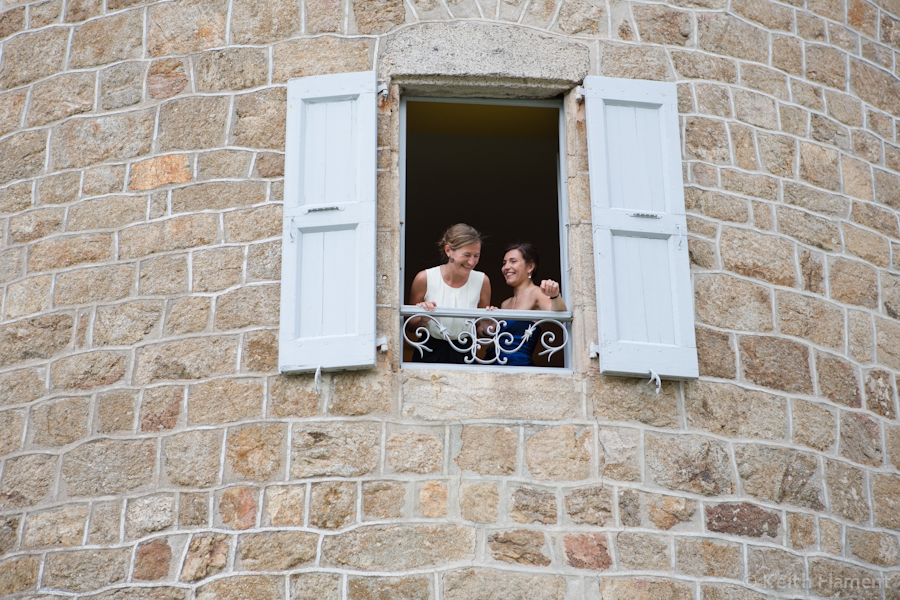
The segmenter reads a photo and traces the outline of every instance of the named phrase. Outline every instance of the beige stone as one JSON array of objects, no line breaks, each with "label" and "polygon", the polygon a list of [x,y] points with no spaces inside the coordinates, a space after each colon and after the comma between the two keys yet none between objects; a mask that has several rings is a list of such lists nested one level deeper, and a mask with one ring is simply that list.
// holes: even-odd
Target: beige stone
[{"label": "beige stone", "polygon": [[748,581],[755,586],[783,592],[801,592],[807,586],[804,577],[805,571],[802,557],[774,548],[748,548]]},{"label": "beige stone", "polygon": [[783,399],[761,392],[747,390],[731,385],[700,381],[688,383],[685,389],[685,409],[688,423],[693,427],[698,427],[717,434],[733,437],[781,440],[785,438],[787,427],[786,403]]},{"label": "beige stone", "polygon": [[[750,331],[772,331],[772,317],[771,298],[767,288],[725,275],[711,275],[700,279],[695,283],[695,307],[700,321],[718,327]],[[743,308],[739,311],[733,310],[738,298]]]},{"label": "beige stone", "polygon": [[197,212],[205,210],[220,210],[264,202],[266,195],[265,184],[260,182],[243,181],[245,182],[211,183],[198,184],[175,190],[172,195],[172,213]]},{"label": "beige stone", "polygon": [[526,440],[526,461],[533,478],[549,480],[577,480],[589,478],[593,440],[590,431],[579,432],[576,427],[566,426],[542,429]]},{"label": "beige stone", "polygon": [[844,223],[842,226],[845,244],[848,252],[878,266],[887,267],[890,262],[890,245],[888,240],[878,234]]},{"label": "beige stone", "polygon": [[213,92],[227,90],[237,90],[260,86],[266,83],[268,68],[268,57],[263,50],[251,48],[237,48],[204,53],[195,58],[194,65],[197,90],[201,92]]},{"label": "beige stone", "polygon": [[233,372],[237,361],[237,342],[234,338],[224,337],[192,338],[191,339],[147,346],[138,351],[134,375],[136,383],[147,383],[169,379],[198,379]]},{"label": "beige stone", "polygon": [[356,491],[356,484],[352,482],[325,482],[312,485],[310,500],[310,525],[316,527],[324,529],[340,529],[355,522],[357,498]]},{"label": "beige stone", "polygon": [[184,90],[188,86],[187,68],[184,60],[178,59],[163,59],[152,62],[149,68],[147,79],[147,90],[150,97],[157,99],[165,99],[176,95]]},{"label": "beige stone", "polygon": [[838,522],[823,518],[819,520],[821,543],[822,549],[833,554],[842,555],[843,537],[842,526]]},{"label": "beige stone", "polygon": [[515,522],[525,524],[536,522],[547,524],[553,524],[557,522],[556,498],[552,492],[545,491],[530,487],[520,487],[513,490],[510,515]]},{"label": "beige stone", "polygon": [[833,149],[807,142],[800,142],[800,173],[801,179],[814,185],[834,191],[840,190],[840,175],[838,167],[838,152]]},{"label": "beige stone", "polygon": [[223,145],[228,107],[228,98],[205,96],[179,99],[170,101],[160,107],[158,142],[161,151],[202,149]]},{"label": "beige stone", "polygon": [[630,532],[626,531],[618,533],[615,537],[618,557],[622,568],[630,570],[668,570],[671,564],[670,543],[668,537],[664,537],[654,534]]},{"label": "beige stone", "polygon": [[342,4],[336,0],[315,0],[306,4],[306,22],[307,32],[311,34],[338,32],[342,31],[342,15],[343,17]]},{"label": "beige stone", "polygon": [[390,411],[393,400],[397,397],[396,386],[396,379],[389,373],[383,373],[379,376],[373,377],[370,372],[360,371],[334,373],[332,380],[334,390],[328,404],[328,412],[333,414],[350,415],[362,415],[378,412],[385,413]]},{"label": "beige stone", "polygon": [[11,284],[7,289],[6,308],[6,319],[13,319],[45,311],[50,307],[50,296],[52,277],[44,276],[31,278]]},{"label": "beige stone", "polygon": [[778,230],[806,244],[825,250],[834,252],[841,250],[841,240],[840,231],[837,225],[829,220],[787,207],[777,207],[776,211],[778,222]]},{"label": "beige stone", "polygon": [[[443,579],[443,597],[447,600],[462,600],[483,597],[495,600],[564,600],[566,591],[566,580],[560,576],[504,571],[482,568],[466,568],[447,572]],[[595,542],[593,550],[598,551],[600,544]],[[603,548],[604,554],[606,549],[604,544]]]},{"label": "beige stone", "polygon": [[387,461],[396,472],[402,473],[406,472],[423,474],[441,471],[443,453],[441,437],[435,434],[420,432],[395,433],[388,437],[386,444]]},{"label": "beige stone", "polygon": [[590,380],[588,389],[595,416],[605,420],[632,420],[659,427],[675,427],[679,417],[674,384],[663,382],[660,393],[656,394],[654,389],[646,385],[646,381],[633,378],[625,378],[601,376]]},{"label": "beige stone", "polygon": [[32,442],[37,445],[56,446],[62,446],[73,442],[87,436],[88,432],[89,407],[86,398],[65,398],[43,404],[33,409],[31,418]]},{"label": "beige stone", "polygon": [[475,532],[473,528],[457,525],[436,524],[430,525],[365,526],[336,535],[325,537],[322,548],[322,562],[327,565],[340,565],[358,570],[397,571],[438,566],[474,557],[475,545]]},{"label": "beige stone", "polygon": [[140,295],[171,295],[186,292],[188,288],[188,261],[186,255],[177,255],[175,256],[166,256],[143,261],[140,265],[139,290]]},{"label": "beige stone", "polygon": [[127,225],[145,220],[147,209],[147,201],[145,197],[125,196],[111,196],[100,199],[84,201],[73,207],[68,212],[67,231],[78,231],[94,229],[105,229]]},{"label": "beige stone", "polygon": [[175,524],[175,498],[173,494],[158,494],[140,498],[128,500],[125,515],[125,534],[128,539],[134,539],[143,537],[151,533],[164,530]]},{"label": "beige stone", "polygon": [[42,501],[47,497],[54,485],[58,460],[56,456],[41,454],[28,454],[7,460],[0,488],[0,508],[5,509],[18,508],[32,506]]},{"label": "beige stone", "polygon": [[48,554],[44,568],[42,582],[47,587],[73,592],[84,592],[101,588],[113,583],[126,580],[131,550],[126,548],[120,549],[103,549],[83,550]]},{"label": "beige stone", "polygon": [[200,587],[195,596],[198,600],[238,600],[251,597],[260,600],[282,600],[283,579],[269,576],[234,576],[216,580]]},{"label": "beige stone", "polygon": [[827,193],[797,183],[785,182],[784,189],[784,202],[816,212],[837,216],[847,216],[848,201],[840,196]]},{"label": "beige stone", "polygon": [[778,535],[781,524],[781,519],[779,513],[766,510],[747,502],[729,503],[706,507],[706,526],[709,531],[719,533],[759,538],[766,536],[774,538]]},{"label": "beige stone", "polygon": [[321,573],[309,572],[292,575],[290,579],[290,588],[291,600],[341,600],[341,575],[334,573]]},{"label": "beige stone", "polygon": [[123,191],[123,184],[126,169],[124,165],[104,165],[85,170],[82,191],[85,196],[94,195],[99,195]]},{"label": "beige stone", "polygon": [[534,566],[547,566],[551,563],[550,559],[543,550],[545,543],[544,533],[538,531],[520,529],[494,533],[488,539],[488,546],[491,551],[491,557],[495,560],[508,563],[516,563]]},{"label": "beige stone", "polygon": [[395,598],[399,600],[427,600],[432,597],[430,592],[432,578],[425,576],[385,577],[379,577],[367,578],[355,576],[350,576],[348,586],[348,600],[380,599]]},{"label": "beige stone", "polygon": [[245,334],[242,352],[242,359],[243,367],[250,371],[256,371],[269,372],[277,370],[278,342],[277,331],[256,331]]},{"label": "beige stone", "polygon": [[882,319],[877,319],[877,346],[879,361],[886,366],[893,369],[900,369],[900,327],[895,322]]},{"label": "beige stone", "polygon": [[265,497],[265,514],[268,519],[268,524],[275,526],[304,526],[305,485],[288,485],[286,486],[271,486],[266,488]]},{"label": "beige stone", "polygon": [[737,79],[737,68],[733,61],[694,52],[672,50],[671,54],[674,67],[681,77],[687,78],[720,81],[726,83],[734,83]]},{"label": "beige stone", "polygon": [[99,19],[91,20],[76,29],[72,41],[72,47],[69,59],[69,68],[81,68],[105,64],[122,60],[141,57],[143,29],[143,11],[134,10]]},{"label": "beige stone", "polygon": [[736,579],[741,578],[742,568],[742,554],[740,545],[709,539],[687,538],[676,538],[675,545],[676,561],[680,572],[696,577],[714,577]]},{"label": "beige stone", "polygon": [[688,600],[692,597],[692,589],[685,583],[658,579],[608,578],[601,581],[600,586],[602,598],[610,600],[625,600],[629,598],[645,597],[649,599]]},{"label": "beige stone", "polygon": [[793,440],[797,443],[819,450],[826,450],[832,447],[836,439],[836,419],[830,411],[820,405],[800,400],[793,400]]},{"label": "beige stone", "polygon": [[151,57],[156,57],[174,54],[185,54],[209,48],[223,45],[226,39],[227,3],[222,0],[178,0],[174,2],[153,6],[148,12],[149,21],[148,30],[147,49]]},{"label": "beige stone", "polygon": [[164,386],[149,389],[144,392],[140,415],[140,431],[156,432],[167,429],[173,429],[177,423],[184,397],[184,388]]},{"label": "beige stone", "polygon": [[897,414],[894,397],[893,376],[889,372],[878,369],[865,372],[864,377],[864,384],[866,399],[866,407],[873,412],[890,419],[895,419]]},{"label": "beige stone", "polygon": [[320,396],[315,393],[313,377],[307,375],[299,376],[281,375],[269,378],[269,389],[270,393],[269,412],[271,416],[282,417],[288,416],[299,417],[306,417],[318,414]]},{"label": "beige stone", "polygon": [[134,105],[141,102],[143,93],[143,82],[145,71],[144,65],[139,62],[130,62],[114,65],[100,72],[100,104],[103,109],[110,110]]},{"label": "beige stone", "polygon": [[198,162],[199,177],[205,179],[246,177],[249,170],[249,164],[252,154],[244,151],[226,150],[218,150],[205,153],[200,155]]},{"label": "beige stone", "polygon": [[711,218],[739,222],[746,222],[749,217],[748,204],[746,200],[729,195],[697,188],[686,188],[685,193],[685,199],[686,209],[690,211],[696,211]]},{"label": "beige stone", "polygon": [[145,339],[158,324],[162,315],[162,303],[154,301],[130,301],[122,304],[98,308],[95,319],[93,341],[97,346],[112,345],[128,345]]},{"label": "beige stone", "polygon": [[95,387],[109,385],[123,378],[127,369],[126,356],[112,352],[98,351],[71,356],[58,360],[51,365],[51,383],[54,388],[86,390]]},{"label": "beige stone", "polygon": [[0,326],[0,366],[7,366],[23,361],[36,358],[48,359],[71,343],[74,326],[74,318],[68,314],[51,314],[29,318]]},{"label": "beige stone", "polygon": [[[402,483],[386,481],[364,482],[362,504],[364,518],[369,519],[400,518],[404,511],[406,491]],[[462,518],[467,518],[465,511]]]},{"label": "beige stone", "polygon": [[751,382],[768,387],[790,392],[812,393],[813,387],[810,372],[808,347],[798,343],[774,337],[748,336],[740,339],[739,344],[740,354],[745,376]]},{"label": "beige stone", "polygon": [[239,288],[218,297],[216,302],[215,325],[218,330],[234,329],[256,325],[278,325],[279,321],[280,299],[280,285],[259,285]]},{"label": "beige stone", "polygon": [[[754,126],[767,129],[778,129],[777,105],[774,100],[764,95],[744,90],[736,90],[733,94],[736,114],[739,120]],[[764,152],[763,157],[768,169],[780,161],[783,169],[784,156],[777,156],[777,152],[773,152],[770,147],[761,148]]]},{"label": "beige stone", "polygon": [[863,312],[850,310],[849,313],[849,327],[848,336],[850,356],[856,360],[863,362],[868,362],[872,360],[873,354],[874,335],[871,317]]},{"label": "beige stone", "polygon": [[718,332],[698,326],[695,330],[700,376],[707,376],[733,379],[736,375],[735,354],[732,342],[728,334]]},{"label": "beige stone", "polygon": [[31,402],[39,398],[46,393],[46,385],[40,371],[36,369],[22,369],[0,374],[0,406],[6,406]]},{"label": "beige stone", "polygon": [[88,533],[88,543],[93,544],[106,544],[115,543],[120,541],[120,526],[122,510],[122,501],[112,501],[110,502],[96,502],[93,504]]},{"label": "beige stone", "polygon": [[873,494],[874,520],[876,525],[896,530],[900,527],[900,491],[900,477],[890,474],[876,474],[874,478]]},{"label": "beige stone", "polygon": [[826,485],[828,489],[831,511],[836,515],[860,523],[868,521],[870,515],[865,472],[844,462],[829,460],[826,463]]},{"label": "beige stone", "polygon": [[372,42],[367,39],[352,39],[325,36],[309,39],[294,40],[274,45],[273,53],[274,61],[273,82],[284,82],[293,77],[361,71],[370,68],[371,62]]},{"label": "beige stone", "polygon": [[223,535],[196,536],[191,542],[179,577],[180,581],[193,582],[221,572],[227,564],[229,549],[229,543],[227,537]]},{"label": "beige stone", "polygon": [[873,200],[873,179],[870,166],[866,163],[846,157],[841,159],[841,169],[843,181],[844,192],[849,196],[860,198],[866,200]]},{"label": "beige stone", "polygon": [[681,523],[689,522],[697,510],[697,503],[688,499],[670,496],[653,494],[647,496],[647,515],[650,521],[658,528],[668,530]]},{"label": "beige stone", "polygon": [[77,496],[122,493],[144,487],[151,484],[156,464],[156,443],[151,440],[101,439],[85,443],[66,453],[63,458],[62,475],[62,483],[67,487],[69,496]]},{"label": "beige stone", "polygon": [[135,399],[131,392],[125,391],[114,391],[99,396],[96,413],[98,433],[108,433],[118,431],[130,431],[134,428],[135,404]]},{"label": "beige stone", "polygon": [[459,499],[461,515],[463,519],[476,522],[487,523],[496,523],[498,518],[498,511],[499,495],[496,485],[490,482],[478,484],[464,482],[460,484]]},{"label": "beige stone", "polygon": [[283,531],[240,535],[238,543],[241,565],[244,569],[251,570],[277,571],[292,569],[315,559],[318,536],[307,532],[292,532]]},{"label": "beige stone", "polygon": [[[261,380],[253,379],[239,379],[225,378],[191,386],[188,396],[188,419],[194,423],[221,423],[246,419],[261,416],[263,401],[263,386]],[[227,403],[222,402],[223,397],[227,399]]]},{"label": "beige stone", "polygon": [[[877,573],[823,557],[810,558],[809,565],[810,591],[814,594],[824,597],[829,597],[845,599],[855,597],[861,600],[876,600],[881,597],[881,580]],[[844,582],[854,582],[853,587],[848,587]]]},{"label": "beige stone", "polygon": [[47,136],[45,131],[31,131],[12,135],[0,142],[0,154],[8,158],[0,167],[0,186],[14,180],[33,177],[43,173],[47,147]]},{"label": "beige stone", "polygon": [[404,23],[405,19],[405,9],[401,1],[395,0],[378,1],[374,3],[361,0],[353,0],[352,5],[353,14],[359,33],[366,35],[386,32],[395,27]]},{"label": "beige stone", "polygon": [[[0,14],[0,38],[6,38],[17,32],[21,31],[26,27],[25,10],[24,6],[8,9]],[[34,22],[34,16],[31,21]]]},{"label": "beige stone", "polygon": [[851,215],[851,219],[855,222],[873,229],[883,234],[896,239],[900,237],[900,230],[898,230],[898,222],[896,212],[889,209],[882,208],[870,203],[860,202],[854,202]]},{"label": "beige stone", "polygon": [[[0,454],[5,455],[21,449],[26,420],[24,413],[19,411],[4,411],[0,413]],[[2,531],[0,532],[0,548],[5,554]]]},{"label": "beige stone", "polygon": [[154,540],[148,543],[141,544],[138,548],[135,554],[135,562],[133,574],[133,578],[137,580],[158,580],[167,577],[169,572],[172,555],[172,549],[166,541],[162,540]]},{"label": "beige stone", "polygon": [[860,464],[877,467],[883,465],[883,456],[881,426],[876,420],[862,413],[848,412],[842,412],[840,428],[840,455]]},{"label": "beige stone", "polygon": [[439,481],[428,481],[419,490],[419,511],[425,518],[441,518],[446,517],[447,512],[448,490],[447,485]]},{"label": "beige stone", "polygon": [[219,291],[237,284],[241,281],[243,262],[243,249],[235,247],[228,247],[219,249],[198,251],[194,254],[192,263],[193,281],[193,290],[197,292],[206,292]]},{"label": "beige stone", "polygon": [[897,114],[900,109],[900,88],[894,78],[887,73],[857,60],[850,60],[850,81],[851,89],[858,94],[862,100],[886,112]]},{"label": "beige stone", "polygon": [[378,464],[379,452],[380,427],[375,423],[361,422],[352,423],[336,422],[334,423],[305,423],[294,428],[291,452],[291,476],[296,478],[319,476],[358,476],[374,471]]},{"label": "beige stone", "polygon": [[780,448],[746,444],[735,445],[735,457],[744,492],[758,499],[775,503],[784,503],[820,511],[825,507],[818,460],[814,455]]},{"label": "beige stone", "polygon": [[91,73],[77,73],[69,75],[63,75],[35,85],[33,93],[33,99],[26,118],[26,125],[31,127],[43,125],[64,118],[93,110],[94,100],[95,75]]},{"label": "beige stone", "polygon": [[70,507],[29,515],[25,523],[23,546],[30,548],[36,548],[52,546],[76,546],[81,544],[87,521],[87,508],[79,506]]},{"label": "beige stone", "polygon": [[80,119],[69,120],[56,127],[53,143],[50,150],[52,163],[56,169],[82,167],[109,160],[123,160],[150,153],[155,116],[155,109],[146,110]]},{"label": "beige stone", "polygon": [[0,190],[0,213],[17,213],[25,210],[31,207],[33,202],[33,184],[31,181],[9,186]]},{"label": "beige stone", "polygon": [[641,6],[635,8],[634,13],[635,22],[640,32],[641,41],[656,44],[662,44],[670,46],[687,46],[691,41],[693,31],[689,12],[677,10],[664,6]]},{"label": "beige stone", "polygon": [[[842,150],[849,151],[851,147],[849,129],[835,121],[824,116],[813,113],[810,117],[810,136],[813,140],[837,146]],[[832,189],[836,184],[832,178],[837,165],[833,161],[835,154],[820,157],[833,162],[826,169],[819,172],[810,170],[811,177],[820,177],[827,180],[828,187]],[[813,161],[817,159],[814,155],[822,150],[810,149],[810,168],[814,170],[816,166]]]},{"label": "beige stone", "polygon": [[284,151],[284,136],[286,112],[286,88],[274,88],[237,96],[234,101],[234,121],[232,127],[232,136],[234,145],[253,148],[277,150]]},{"label": "beige stone", "polygon": [[[55,305],[60,306],[75,304],[85,304],[100,301],[112,301],[124,298],[132,293],[134,278],[134,268],[129,265],[121,265],[80,269],[62,274],[57,277],[55,289]],[[104,246],[109,240],[103,240]],[[79,246],[73,245],[77,251]],[[65,245],[59,249],[64,251]]]},{"label": "beige stone", "polygon": [[600,486],[592,486],[583,488],[577,488],[565,495],[565,511],[573,523],[600,526],[605,526],[613,522],[611,489]]},{"label": "beige stone", "polygon": [[848,529],[847,538],[851,552],[860,559],[871,564],[890,567],[898,565],[898,543],[896,537],[885,533]]},{"label": "beige stone", "polygon": [[861,406],[861,394],[857,369],[853,364],[838,357],[817,352],[816,359],[816,364],[820,394],[837,403],[856,408]]},{"label": "beige stone", "polygon": [[719,441],[697,435],[669,436],[651,434],[646,437],[646,457],[648,476],[657,484],[667,488],[707,495],[730,494],[734,488],[735,481],[726,447]]},{"label": "beige stone", "polygon": [[174,183],[184,183],[191,180],[191,169],[188,163],[187,156],[182,154],[171,154],[135,163],[132,167],[129,185],[129,190],[147,190]]},{"label": "beige stone", "polygon": [[256,499],[257,489],[244,486],[240,486],[225,490],[218,498],[218,514],[221,520],[217,519],[219,523],[229,528],[237,530],[245,530],[254,526],[256,522],[258,504]]},{"label": "beige stone", "polygon": [[692,117],[687,120],[685,143],[685,151],[688,157],[718,164],[728,164],[730,160],[730,151],[727,140],[727,136],[724,123],[720,121],[701,117]]},{"label": "beige stone", "polygon": [[282,217],[282,207],[278,205],[266,205],[260,207],[228,212],[225,216],[225,230],[226,236],[229,241],[241,242],[254,241],[258,239],[279,235],[281,230],[279,223]]},{"label": "beige stone", "polygon": [[[233,429],[229,433],[226,448],[226,465],[231,470],[233,479],[247,479],[253,481],[265,481],[271,478],[281,470],[282,456],[284,452],[283,443],[286,433],[285,427],[277,424],[255,424]],[[225,397],[233,397],[230,393]]]},{"label": "beige stone", "polygon": [[2,66],[0,66],[0,89],[10,89],[50,76],[63,70],[69,35],[68,28],[57,27],[16,36],[4,42],[4,53]]},{"label": "beige stone", "polygon": [[162,458],[163,462],[163,471],[172,483],[187,487],[207,487],[218,481],[221,452],[222,433],[212,430],[197,430],[179,433],[166,439],[163,444]]},{"label": "beige stone", "polygon": [[786,240],[745,230],[723,228],[721,246],[722,257],[726,268],[744,276],[758,278],[779,285],[794,286],[796,279],[792,245]]},{"label": "beige stone", "polygon": [[776,295],[778,310],[778,320],[779,330],[783,333],[807,339],[817,344],[837,349],[842,349],[844,344],[844,315],[842,311],[833,305],[825,301],[803,295],[779,291]]}]

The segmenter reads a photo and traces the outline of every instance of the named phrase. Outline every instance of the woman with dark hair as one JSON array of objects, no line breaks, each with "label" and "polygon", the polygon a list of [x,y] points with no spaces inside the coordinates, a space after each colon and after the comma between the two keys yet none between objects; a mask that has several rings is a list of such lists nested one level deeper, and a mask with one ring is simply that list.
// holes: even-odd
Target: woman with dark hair
[{"label": "woman with dark hair", "polygon": [[[536,249],[531,243],[515,243],[507,247],[504,256],[501,271],[507,284],[513,288],[513,295],[501,304],[500,309],[521,310],[566,311],[566,305],[562,298],[559,284],[551,279],[543,280],[538,286],[534,281],[540,259]],[[523,340],[529,328],[534,324],[530,321],[506,320],[506,325],[502,328],[498,338],[501,349],[514,350],[508,353],[502,352],[498,364],[520,366],[534,366],[532,355],[541,330],[532,331],[527,340]],[[489,350],[489,357],[494,354]]]},{"label": "woman with dark hair", "polygon": [[[443,264],[419,272],[414,279],[411,287],[410,302],[429,311],[440,308],[486,308],[490,302],[491,290],[489,278],[483,273],[473,270],[480,260],[482,241],[481,234],[469,225],[459,223],[447,229],[438,244]],[[430,319],[421,317],[410,320],[409,326],[416,328],[426,325],[432,337],[425,344],[431,351],[419,356],[420,352],[413,352],[413,362],[448,363],[464,363],[465,354],[456,351],[445,341],[438,325]],[[466,319],[456,318],[442,318],[441,322],[447,333],[458,344],[466,340],[458,340],[458,336],[466,329]]]}]

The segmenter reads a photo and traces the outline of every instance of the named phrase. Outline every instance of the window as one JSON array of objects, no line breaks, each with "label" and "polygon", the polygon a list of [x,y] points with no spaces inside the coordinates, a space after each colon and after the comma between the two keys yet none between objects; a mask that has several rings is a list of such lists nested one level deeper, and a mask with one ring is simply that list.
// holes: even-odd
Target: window
[{"label": "window", "polygon": [[[589,77],[584,81],[596,274],[600,370],[606,373],[686,378],[697,376],[692,297],[688,265],[675,84]],[[301,78],[289,81],[287,130],[281,322],[279,362],[281,372],[367,367],[375,364],[375,184],[376,162],[375,74],[371,72]],[[434,117],[434,111],[481,111],[515,111],[512,107],[548,108],[542,104],[481,102],[483,108],[461,107],[466,103],[441,101],[427,107],[422,99],[404,100],[431,115],[414,120],[412,134],[404,143],[419,144],[416,160],[447,151],[431,140],[444,119]],[[408,237],[414,222],[427,238],[423,247],[430,248],[437,236],[427,230],[433,220],[426,203],[421,211],[407,209],[405,226]],[[554,227],[542,223],[541,232],[559,230],[560,248],[565,248],[565,215],[558,212]],[[564,293],[568,292],[565,276],[566,255],[561,252],[558,261]],[[408,252],[405,272],[414,275],[418,268]],[[501,241],[526,236],[500,230]],[[450,215],[439,215],[438,229],[445,226]],[[498,278],[494,297],[502,298],[502,284]],[[483,270],[490,274],[490,258],[486,256]],[[457,218],[476,226],[475,219]],[[549,243],[538,241],[544,251]]]}]

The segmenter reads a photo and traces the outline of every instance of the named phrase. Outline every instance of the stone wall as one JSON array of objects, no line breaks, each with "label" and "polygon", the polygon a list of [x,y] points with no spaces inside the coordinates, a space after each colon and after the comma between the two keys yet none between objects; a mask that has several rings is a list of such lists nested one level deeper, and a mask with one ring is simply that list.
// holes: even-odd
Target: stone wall
[{"label": "stone wall", "polygon": [[[664,3],[585,0],[177,0],[166,2],[131,0],[0,1],[0,548],[0,595],[16,598],[193,599],[617,599],[900,598],[900,429],[897,392],[900,355],[900,7],[896,0],[674,0]],[[412,86],[455,95],[546,96],[565,91],[574,375],[399,369],[398,100]],[[596,326],[583,108],[570,90],[585,73],[555,54],[583,56],[586,73],[678,82],[701,379],[665,383],[659,396],[642,380],[601,377],[586,354]],[[379,108],[379,333],[389,335],[391,348],[374,371],[326,374],[318,395],[310,377],[276,375],[285,99],[287,78],[374,68],[393,86]],[[410,58],[426,41],[514,49],[507,62],[460,51],[470,64]]]}]

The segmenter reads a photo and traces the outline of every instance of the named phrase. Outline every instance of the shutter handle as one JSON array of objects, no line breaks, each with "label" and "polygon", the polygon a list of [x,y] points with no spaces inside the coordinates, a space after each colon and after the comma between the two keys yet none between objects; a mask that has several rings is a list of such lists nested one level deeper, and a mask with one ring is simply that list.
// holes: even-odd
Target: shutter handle
[{"label": "shutter handle", "polygon": [[321,206],[308,208],[304,210],[304,215],[312,212],[318,212],[336,210],[344,210],[344,206],[335,205],[333,206]]},{"label": "shutter handle", "polygon": [[628,213],[628,216],[632,217],[647,218],[653,218],[657,219],[662,218],[661,215],[655,213],[641,212],[635,212],[633,213]]},{"label": "shutter handle", "polygon": [[678,237],[678,249],[680,250],[682,247],[682,243],[683,235],[680,229],[680,224],[676,224],[676,229]]},{"label": "shutter handle", "polygon": [[651,386],[655,381],[656,387],[656,394],[658,395],[660,391],[661,387],[661,380],[658,374],[651,368],[649,371],[650,380],[646,383]]}]

